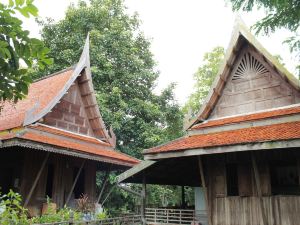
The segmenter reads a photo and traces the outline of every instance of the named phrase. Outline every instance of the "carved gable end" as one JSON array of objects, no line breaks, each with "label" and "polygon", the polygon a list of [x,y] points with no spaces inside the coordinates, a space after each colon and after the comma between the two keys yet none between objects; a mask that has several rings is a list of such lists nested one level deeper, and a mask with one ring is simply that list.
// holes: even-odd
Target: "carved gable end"
[{"label": "carved gable end", "polygon": [[68,91],[56,106],[52,109],[53,110],[44,116],[43,122],[44,124],[52,126],[73,132],[91,136],[95,136],[90,125],[82,99],[80,90],[76,80]]},{"label": "carved gable end", "polygon": [[249,113],[257,111],[280,107],[298,103],[300,102],[300,96],[298,91],[291,85],[266,61],[262,55],[257,52],[254,48],[248,45],[241,50],[233,65],[232,70],[228,78],[220,97],[209,118],[214,118],[237,115],[238,114]]}]

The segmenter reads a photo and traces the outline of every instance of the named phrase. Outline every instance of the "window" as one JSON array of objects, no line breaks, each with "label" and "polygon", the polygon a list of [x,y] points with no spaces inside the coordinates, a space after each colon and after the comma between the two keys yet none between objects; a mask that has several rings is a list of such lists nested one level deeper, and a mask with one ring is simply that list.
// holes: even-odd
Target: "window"
[{"label": "window", "polygon": [[46,196],[49,196],[47,197],[52,198],[53,183],[54,173],[54,168],[53,164],[49,164],[48,167],[47,179],[46,186]]},{"label": "window", "polygon": [[[83,168],[79,176],[75,186],[74,189],[74,193],[75,199],[81,198],[79,197],[83,194],[84,194],[85,175],[85,172]],[[75,167],[73,171],[73,180],[74,182],[79,171],[79,168],[77,167]]]},{"label": "window", "polygon": [[272,194],[277,195],[300,195],[299,177],[297,167],[297,163],[295,162],[275,162],[271,164],[270,164],[271,186]]},{"label": "window", "polygon": [[227,196],[237,196],[239,195],[238,184],[237,164],[227,164],[226,167],[226,172],[227,190]]}]

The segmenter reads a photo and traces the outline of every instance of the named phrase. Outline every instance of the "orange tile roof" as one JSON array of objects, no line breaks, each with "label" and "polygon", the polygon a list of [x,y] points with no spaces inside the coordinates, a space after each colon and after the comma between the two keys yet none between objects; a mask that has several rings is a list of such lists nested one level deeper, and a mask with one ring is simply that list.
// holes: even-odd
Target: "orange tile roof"
[{"label": "orange tile roof", "polygon": [[101,141],[96,138],[79,134],[74,133],[69,131],[64,131],[64,130],[53,127],[42,125],[30,125],[32,126],[27,126],[33,129],[50,133],[54,134],[71,138],[76,139],[81,141],[85,141],[90,142],[95,144],[99,144],[99,143],[104,146],[111,146],[109,143]]},{"label": "orange tile roof", "polygon": [[62,138],[62,134],[64,131],[61,131],[62,133],[55,133],[51,132],[56,129],[42,129],[45,131],[50,131],[49,133],[54,134],[58,134],[56,135],[48,135],[48,133],[39,132],[42,130],[40,126],[36,130],[34,126],[30,126],[30,129],[20,129],[16,132],[7,132],[0,134],[0,140],[4,141],[8,139],[17,138],[36,142],[51,145],[57,147],[65,148],[71,152],[77,152],[94,156],[97,156],[116,161],[120,161],[120,164],[125,163],[133,166],[139,162],[139,160],[117,151],[112,149],[107,149],[107,143],[97,142],[97,145],[93,140],[91,145],[91,139],[87,137],[83,137],[83,139],[78,138],[76,134],[67,136],[69,138]]},{"label": "orange tile roof", "polygon": [[207,148],[211,147],[232,145],[239,144],[254,143],[261,142],[274,141],[296,139],[300,139],[300,121],[295,122],[291,122],[265,126],[254,127],[235,130],[213,133],[196,135],[184,137],[170,142],[163,145],[152,148],[144,151],[144,154],[151,154],[184,150],[190,149],[203,148]]},{"label": "orange tile roof", "polygon": [[62,90],[66,83],[71,77],[74,69],[69,69],[35,82],[30,85],[28,94],[26,98],[17,102],[16,104],[7,101],[3,103],[1,105],[3,104],[3,107],[0,112],[0,131],[22,126],[23,124],[26,112],[31,109],[36,103],[40,103],[35,113],[41,112],[58,94]]},{"label": "orange tile roof", "polygon": [[138,163],[139,161],[136,159],[121,153],[114,150],[110,150],[104,149],[99,143],[99,147],[90,146],[86,144],[77,143],[73,141],[65,140],[62,139],[58,137],[57,138],[53,137],[50,137],[46,135],[40,134],[33,132],[27,132],[19,138],[23,139],[43,143],[61,147],[66,148],[70,150],[77,151],[90,154],[97,156],[104,157],[109,159],[118,160],[124,162],[129,163],[133,165]]},{"label": "orange tile roof", "polygon": [[300,106],[297,105],[297,106],[286,108],[281,109],[277,109],[270,111],[256,113],[245,115],[238,116],[225,118],[221,119],[211,120],[198,124],[194,125],[191,129],[191,130],[195,130],[208,127],[213,127],[218,126],[235,123],[251,121],[264,119],[277,117],[282,116],[295,114],[300,113]]}]

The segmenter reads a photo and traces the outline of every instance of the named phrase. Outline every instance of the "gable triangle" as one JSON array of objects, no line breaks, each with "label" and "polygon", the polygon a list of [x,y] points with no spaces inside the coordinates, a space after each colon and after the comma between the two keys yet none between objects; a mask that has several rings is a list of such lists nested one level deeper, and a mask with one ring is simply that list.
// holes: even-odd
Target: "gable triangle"
[{"label": "gable triangle", "polygon": [[[219,71],[207,97],[197,115],[186,123],[185,128],[187,129],[198,123],[200,123],[210,118],[214,118],[218,117],[217,109],[215,110],[216,105],[221,101],[223,106],[228,99],[223,95],[223,91],[231,91],[239,85],[234,85],[234,82],[239,84],[239,80],[243,81],[245,79],[251,80],[254,76],[262,78],[258,85],[269,80],[281,82],[281,83],[277,88],[270,91],[263,90],[262,97],[265,93],[277,95],[280,92],[293,92],[286,95],[287,99],[280,99],[275,103],[266,103],[269,106],[264,106],[265,102],[260,104],[260,106],[255,107],[254,111],[259,108],[263,109],[277,107],[280,105],[294,104],[299,102],[299,97],[300,83],[298,79],[287,71],[269,52],[264,49],[261,45],[249,31],[241,20],[237,18],[236,23],[229,46],[226,52],[225,58],[220,67]],[[245,111],[250,112],[252,108],[248,109],[247,108],[246,102],[242,102],[238,110],[232,110],[228,108],[228,112],[223,112],[219,114],[225,116],[230,116],[245,112]],[[246,98],[259,98],[257,96],[253,97],[253,94],[248,94]],[[251,83],[252,89],[255,85]],[[285,96],[278,96],[279,98]]]}]

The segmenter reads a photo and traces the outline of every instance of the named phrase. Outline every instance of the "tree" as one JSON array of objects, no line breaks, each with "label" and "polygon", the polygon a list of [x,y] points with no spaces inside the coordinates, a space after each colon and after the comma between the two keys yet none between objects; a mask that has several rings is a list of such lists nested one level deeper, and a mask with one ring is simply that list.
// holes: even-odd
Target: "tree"
[{"label": "tree", "polygon": [[53,63],[51,59],[47,57],[48,49],[44,47],[43,42],[37,39],[29,37],[29,31],[22,29],[22,21],[15,16],[17,12],[26,17],[37,16],[38,10],[33,4],[33,0],[27,0],[26,2],[23,0],[10,0],[8,5],[0,3],[0,81],[0,101],[11,100],[16,101],[23,98],[27,94],[29,85],[32,81],[31,77],[27,74],[27,69],[32,68],[36,64],[41,69],[46,65]]},{"label": "tree", "polygon": [[198,111],[199,111],[202,104],[205,99],[216,76],[220,65],[224,57],[224,47],[215,47],[212,51],[204,54],[203,60],[203,64],[199,67],[197,71],[194,75],[195,84],[194,85],[194,91],[189,97],[187,102],[183,108],[183,112],[189,116],[195,116]]},{"label": "tree", "polygon": [[[284,42],[289,44],[291,52],[296,53],[296,56],[300,58],[300,38],[299,34],[300,18],[300,1],[298,0],[271,1],[267,0],[246,0],[248,1],[240,0],[229,0],[232,4],[233,11],[243,10],[248,12],[253,10],[253,7],[262,8],[265,10],[267,15],[260,21],[256,22],[256,23],[253,27],[256,31],[256,33],[264,32],[265,34],[269,34],[281,28],[285,28],[293,32],[295,34],[284,41]],[[298,65],[299,71],[300,69]]]},{"label": "tree", "polygon": [[[64,19],[55,24],[51,19],[39,22],[43,26],[41,34],[45,45],[51,49],[50,56],[54,58],[54,64],[45,69],[49,73],[63,69],[77,62],[82,50],[86,36],[90,32],[90,55],[92,68],[93,81],[97,97],[104,120],[108,126],[112,125],[118,141],[117,148],[126,153],[141,158],[141,150],[158,144],[181,135],[182,125],[182,117],[179,107],[174,98],[173,91],[174,85],[172,84],[159,95],[152,93],[159,75],[155,68],[155,63],[150,48],[150,43],[144,36],[139,27],[139,21],[137,15],[129,16],[126,12],[122,0],[91,0],[89,5],[83,1],[79,1],[78,5],[71,5],[68,9]],[[35,74],[36,78],[47,73],[38,70]]]},{"label": "tree", "polygon": [[[142,150],[182,135],[182,115],[173,94],[174,83],[167,88],[159,95],[153,93],[159,73],[155,69],[155,63],[150,48],[150,43],[145,37],[139,27],[139,21],[137,15],[129,16],[126,12],[122,0],[92,0],[88,3],[79,0],[78,5],[71,5],[66,12],[65,18],[56,23],[50,19],[39,22],[43,26],[41,33],[43,42],[51,49],[49,55],[54,58],[54,64],[48,67],[45,72],[38,70],[32,73],[37,77],[66,68],[78,61],[86,37],[89,31],[90,37],[90,54],[94,87],[102,116],[107,126],[112,126],[117,138],[117,149],[141,159]],[[120,202],[125,202],[124,211],[135,207],[135,197],[121,190],[115,188],[105,206],[110,208],[110,213],[121,209]],[[111,183],[113,184],[115,175],[112,175]],[[97,183],[101,184],[100,177]]]}]

